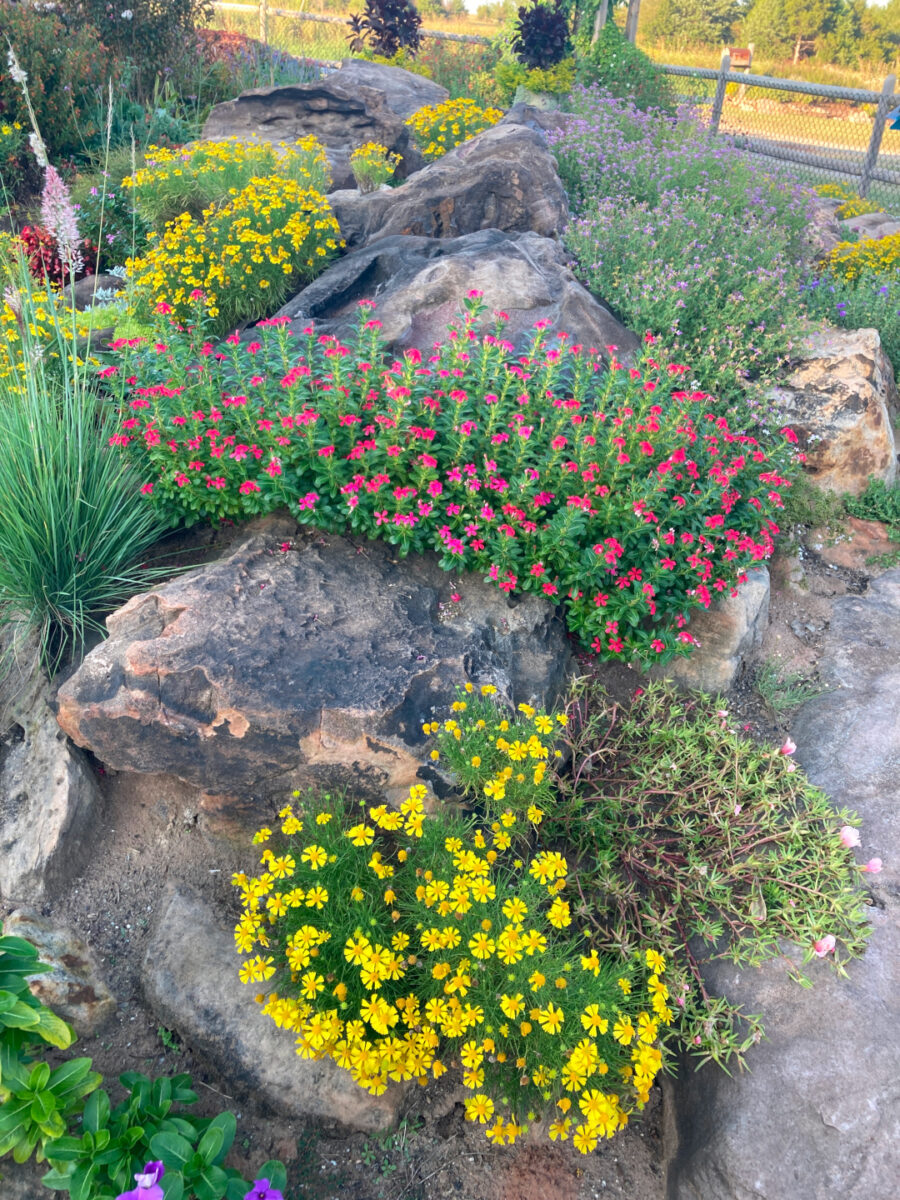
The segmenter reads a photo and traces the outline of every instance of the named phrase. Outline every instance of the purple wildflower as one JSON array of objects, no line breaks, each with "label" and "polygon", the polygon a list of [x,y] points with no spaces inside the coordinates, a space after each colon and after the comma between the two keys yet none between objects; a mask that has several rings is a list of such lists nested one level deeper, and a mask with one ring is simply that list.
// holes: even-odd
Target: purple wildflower
[{"label": "purple wildflower", "polygon": [[252,1186],[250,1191],[245,1194],[244,1200],[284,1200],[282,1191],[271,1186],[268,1179],[264,1178],[255,1181]]},{"label": "purple wildflower", "polygon": [[164,1200],[164,1194],[159,1182],[165,1171],[164,1164],[159,1160],[146,1163],[143,1172],[133,1175],[137,1186],[129,1191],[120,1194],[115,1200]]}]

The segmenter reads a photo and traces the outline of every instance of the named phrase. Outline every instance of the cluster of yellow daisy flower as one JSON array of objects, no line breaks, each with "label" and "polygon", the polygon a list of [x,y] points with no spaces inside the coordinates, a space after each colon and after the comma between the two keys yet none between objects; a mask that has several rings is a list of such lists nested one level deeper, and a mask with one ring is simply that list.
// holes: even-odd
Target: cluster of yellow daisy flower
[{"label": "cluster of yellow daisy flower", "polygon": [[144,165],[123,180],[122,187],[133,191],[137,206],[147,221],[158,228],[187,210],[196,216],[205,209],[224,201],[248,185],[253,178],[278,178],[323,193],[330,189],[331,173],[325,148],[314,136],[308,136],[291,143],[274,144],[257,140],[243,141],[236,139],[198,142],[172,149],[155,146],[148,147]]},{"label": "cluster of yellow daisy flower", "polygon": [[379,143],[369,142],[354,149],[350,156],[350,167],[360,191],[371,192],[390,180],[402,159],[400,155],[392,152],[385,146]]},{"label": "cluster of yellow daisy flower", "polygon": [[492,812],[497,804],[505,803],[516,812],[525,813],[531,824],[538,825],[553,794],[551,777],[547,774],[549,761],[561,757],[561,751],[552,743],[567,725],[567,717],[563,712],[552,716],[523,702],[514,713],[505,713],[497,707],[495,686],[487,684],[476,690],[473,684],[467,683],[451,706],[452,716],[442,722],[430,721],[422,725],[425,735],[437,735],[437,749],[431,752],[432,761],[443,763],[454,775],[463,791],[479,799]]},{"label": "cluster of yellow daisy flower", "polygon": [[423,1085],[454,1067],[469,1092],[465,1117],[484,1126],[491,1142],[511,1145],[537,1116],[555,1105],[558,1113],[548,1132],[587,1153],[602,1136],[612,1136],[645,1101],[661,1062],[658,1028],[671,1020],[661,955],[627,961],[600,954],[574,919],[566,857],[553,847],[527,849],[537,822],[507,807],[486,823],[443,806],[426,816],[427,788],[416,784],[397,811],[384,804],[352,806],[345,798],[308,794],[282,809],[278,833],[264,826],[253,839],[263,847],[260,875],[235,874],[244,909],[234,931],[237,948],[246,958],[239,972],[243,983],[270,985],[257,996],[264,1013],[295,1036],[296,1053],[304,1057],[330,1057],[370,1093],[381,1094],[393,1081],[416,1080]]},{"label": "cluster of yellow daisy flower", "polygon": [[292,286],[322,270],[331,252],[342,245],[339,228],[325,196],[296,182],[275,177],[254,177],[222,207],[207,209],[199,221],[186,212],[169,224],[160,238],[153,234],[151,248],[143,257],[127,263],[136,289],[148,306],[187,324],[201,306],[220,330],[227,330],[244,320],[253,319],[277,308]]},{"label": "cluster of yellow daisy flower", "polygon": [[483,109],[470,99],[455,99],[421,108],[404,122],[412,131],[425,159],[431,161],[444,155],[450,150],[496,124],[503,116],[503,110],[492,108]]}]

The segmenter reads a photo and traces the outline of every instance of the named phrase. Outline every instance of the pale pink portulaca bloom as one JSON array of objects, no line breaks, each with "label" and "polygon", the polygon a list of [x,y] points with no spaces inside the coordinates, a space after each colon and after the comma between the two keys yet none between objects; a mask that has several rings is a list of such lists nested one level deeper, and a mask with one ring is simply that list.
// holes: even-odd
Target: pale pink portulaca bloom
[{"label": "pale pink portulaca bloom", "polygon": [[780,755],[789,756],[795,753],[797,747],[790,737],[787,737],[779,751]]},{"label": "pale pink portulaca bloom", "polygon": [[840,829],[839,834],[840,840],[843,846],[847,848],[853,848],[859,846],[860,842],[860,835],[858,830],[850,826],[845,826]]},{"label": "pale pink portulaca bloom", "polygon": [[73,276],[81,270],[84,264],[79,244],[79,234],[75,210],[67,187],[54,166],[50,163],[45,170],[45,179],[42,197],[42,224],[54,237],[58,245],[61,258]]},{"label": "pale pink portulaca bloom", "polygon": [[836,940],[834,936],[829,934],[813,943],[812,950],[817,957],[824,958],[830,953],[834,952],[836,944]]},{"label": "pale pink portulaca bloom", "polygon": [[880,872],[883,867],[882,859],[874,857],[861,867],[861,871],[875,874]]}]

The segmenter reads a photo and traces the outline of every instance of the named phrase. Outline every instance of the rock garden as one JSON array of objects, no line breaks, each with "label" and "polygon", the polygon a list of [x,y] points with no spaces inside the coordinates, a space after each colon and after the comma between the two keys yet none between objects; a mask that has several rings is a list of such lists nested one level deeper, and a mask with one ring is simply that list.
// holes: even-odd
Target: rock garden
[{"label": "rock garden", "polygon": [[[150,4],[113,20],[101,5],[0,3],[7,46],[0,72],[0,153],[5,213],[0,248],[0,1196],[34,1200],[54,1190],[77,1200],[514,1200],[832,1200],[888,1200],[896,1194],[900,1113],[895,1067],[900,984],[897,782],[900,765],[900,487],[897,482],[900,224],[835,184],[814,189],[704,129],[632,47],[560,5],[522,8],[486,80],[466,94],[416,70],[418,15],[410,4],[370,0],[354,29],[354,55],[330,70],[196,32],[200,8],[181,1],[160,25]],[[147,63],[164,43],[177,66],[164,84]]]}]

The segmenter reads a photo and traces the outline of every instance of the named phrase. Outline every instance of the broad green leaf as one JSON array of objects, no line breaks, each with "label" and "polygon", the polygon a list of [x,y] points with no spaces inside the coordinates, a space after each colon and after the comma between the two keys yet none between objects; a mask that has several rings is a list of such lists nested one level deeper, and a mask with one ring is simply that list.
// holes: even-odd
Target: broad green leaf
[{"label": "broad green leaf", "polygon": [[190,1143],[178,1134],[171,1132],[162,1132],[155,1135],[150,1142],[150,1149],[153,1156],[163,1162],[167,1170],[182,1171],[186,1163],[192,1158],[194,1151]]}]

